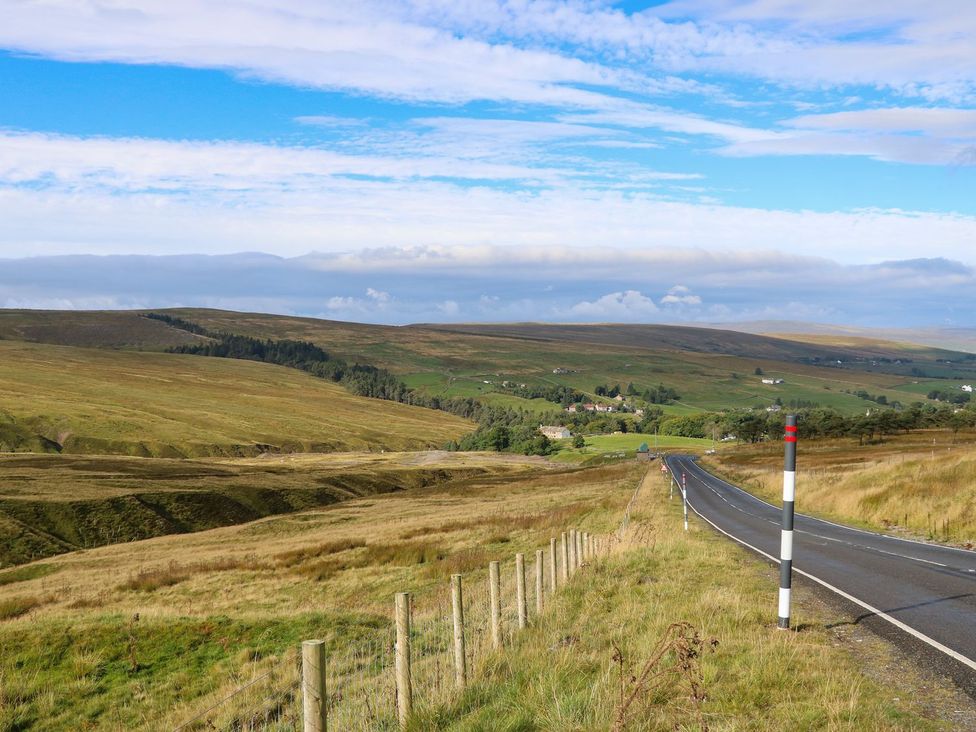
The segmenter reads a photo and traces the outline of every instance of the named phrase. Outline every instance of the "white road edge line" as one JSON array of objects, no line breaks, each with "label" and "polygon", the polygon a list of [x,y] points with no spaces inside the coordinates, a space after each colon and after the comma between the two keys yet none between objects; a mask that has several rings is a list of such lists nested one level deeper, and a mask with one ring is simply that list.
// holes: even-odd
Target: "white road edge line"
[{"label": "white road edge line", "polygon": [[[895,536],[838,523],[819,517],[797,512],[796,515],[839,528],[889,540],[903,542],[931,548],[943,549],[966,553],[971,556],[974,550],[942,544]],[[692,459],[692,465],[702,472],[735,490],[747,496],[778,510],[777,506],[711,473]]]},{"label": "white road edge line", "polygon": [[[794,566],[792,570],[802,575],[887,621],[896,627],[976,671],[976,662],[946,646],[884,612],[817,577]],[[689,500],[688,506],[701,518],[722,534],[777,564],[781,563],[779,559],[740,539],[722,529],[699,512]]]}]

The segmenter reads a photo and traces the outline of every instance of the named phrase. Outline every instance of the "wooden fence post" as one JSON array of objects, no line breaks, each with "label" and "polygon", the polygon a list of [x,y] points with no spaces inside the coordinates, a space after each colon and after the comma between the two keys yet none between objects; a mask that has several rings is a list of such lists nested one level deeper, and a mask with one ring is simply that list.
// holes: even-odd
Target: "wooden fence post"
[{"label": "wooden fence post", "polygon": [[502,646],[501,629],[500,579],[500,569],[498,561],[492,561],[489,565],[490,605],[490,614],[492,647],[499,650]]},{"label": "wooden fence post", "polygon": [[589,561],[589,532],[583,532],[582,537],[582,555],[584,561]]},{"label": "wooden fence post", "polygon": [[527,624],[527,608],[525,566],[523,553],[516,553],[516,594],[518,629],[524,629]]},{"label": "wooden fence post", "polygon": [[561,578],[564,585],[568,581],[569,573],[569,554],[567,536],[567,532],[561,532],[561,557],[562,561],[561,572]]},{"label": "wooden fence post", "polygon": [[570,529],[568,538],[569,540],[569,562],[570,576],[574,575],[578,567],[576,554],[577,550],[576,535],[576,529]]},{"label": "wooden fence post", "polygon": [[395,597],[396,623],[395,669],[398,719],[401,728],[405,728],[412,711],[412,692],[410,642],[411,611],[410,604],[410,593],[397,593]]},{"label": "wooden fence post", "polygon": [[451,576],[454,643],[454,654],[456,677],[457,688],[463,688],[466,684],[466,664],[462,584],[462,577],[459,573]]},{"label": "wooden fence post", "polygon": [[577,531],[577,558],[578,566],[582,568],[583,560],[583,531]]},{"label": "wooden fence post", "polygon": [[535,575],[536,603],[536,610],[537,616],[541,616],[543,611],[544,575],[544,550],[536,550],[536,571]]},{"label": "wooden fence post", "polygon": [[325,640],[309,640],[302,643],[302,687],[303,709],[303,732],[327,732],[326,674]]},{"label": "wooden fence post", "polygon": [[550,540],[549,570],[550,580],[550,593],[555,594],[557,587],[557,560],[556,558],[557,544],[556,540],[553,536]]}]

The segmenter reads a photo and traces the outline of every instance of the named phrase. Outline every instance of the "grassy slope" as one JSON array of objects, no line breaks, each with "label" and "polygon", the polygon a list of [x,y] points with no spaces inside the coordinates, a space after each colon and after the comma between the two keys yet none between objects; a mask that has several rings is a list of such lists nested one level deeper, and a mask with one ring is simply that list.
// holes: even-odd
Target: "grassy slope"
[{"label": "grassy slope", "polygon": [[[801,443],[798,458],[797,510],[879,530],[902,532],[912,535],[970,545],[976,543],[976,435],[963,433],[955,436],[946,431],[923,431],[887,438],[885,443],[859,447],[850,440]],[[770,501],[781,501],[782,448],[778,443],[724,449],[704,463]]]},{"label": "grassy slope", "polygon": [[[171,729],[247,682],[275,668],[293,669],[297,644],[306,637],[326,638],[334,666],[349,643],[387,635],[394,591],[415,591],[415,614],[430,613],[429,598],[444,595],[451,572],[463,572],[469,592],[482,587],[486,562],[503,558],[507,582],[513,552],[530,551],[570,524],[603,533],[616,526],[641,472],[633,463],[565,474],[480,479],[349,502],[333,507],[224,529],[74,553],[24,568],[18,581],[0,582],[0,609],[35,605],[22,616],[0,623],[1,727],[60,729]],[[472,685],[461,695],[445,682],[439,695],[426,683],[415,684],[416,729],[606,730],[618,687],[611,655],[617,643],[628,666],[641,662],[669,623],[685,619],[719,646],[701,660],[708,700],[704,708],[713,730],[843,729],[934,729],[913,712],[909,694],[868,681],[826,628],[830,618],[804,613],[800,589],[796,620],[805,624],[801,634],[784,634],[774,630],[775,577],[744,552],[696,525],[688,536],[677,530],[680,515],[655,475],[638,503],[628,550],[579,574],[551,605],[541,625],[506,641],[512,650],[501,656],[488,653],[475,658]],[[631,730],[669,729],[692,721],[682,689],[666,685]],[[280,681],[274,676],[203,718],[221,728],[259,706]],[[388,714],[392,703],[388,677],[378,713]],[[506,627],[511,628],[509,582],[505,591]]]},{"label": "grassy slope", "polygon": [[350,395],[344,388],[293,369],[245,361],[142,352],[113,351],[0,341],[0,449],[17,449],[17,434],[38,434],[70,453],[105,453],[156,456],[187,456],[253,454],[269,451],[403,450],[437,446],[474,428],[472,423],[444,413]]},{"label": "grassy slope", "polygon": [[[483,729],[514,730],[608,730],[618,716],[621,675],[637,675],[673,622],[689,622],[705,643],[699,660],[705,696],[701,711],[710,730],[938,730],[939,725],[920,717],[920,704],[902,701],[911,696],[866,680],[853,656],[838,648],[837,638],[828,627],[841,619],[825,613],[821,605],[807,602],[805,588],[795,589],[794,620],[801,633],[782,633],[775,630],[775,576],[743,550],[695,522],[689,534],[680,531],[679,503],[668,503],[661,479],[651,477],[635,507],[629,538],[618,551],[579,575],[543,618],[538,628],[522,637],[511,654],[489,661],[481,678],[465,692],[417,720],[411,730],[439,729],[466,732]],[[701,729],[683,678],[663,682],[653,693],[639,694],[621,729],[633,731]],[[655,670],[675,667],[670,655]]]},{"label": "grassy slope", "polygon": [[0,456],[0,566],[16,564],[77,549],[238,524],[268,516],[332,504],[355,497],[421,487],[448,480],[529,469],[539,461],[513,457],[488,461],[473,453],[399,453],[342,455],[290,455],[251,459],[191,460],[146,459],[110,456]]},{"label": "grassy slope", "polygon": [[[683,395],[676,412],[770,405],[776,398],[812,401],[853,415],[872,405],[843,391],[866,390],[892,400],[911,401],[920,397],[910,391],[916,378],[900,373],[884,373],[885,369],[907,372],[910,367],[861,364],[858,368],[842,369],[808,365],[792,360],[817,356],[912,358],[934,373],[948,370],[932,359],[961,356],[951,351],[866,340],[855,347],[835,348],[725,331],[661,326],[547,326],[543,325],[392,327],[264,315],[185,309],[172,312],[210,328],[237,331],[260,337],[290,337],[310,340],[348,359],[359,357],[405,376],[407,383],[439,396],[487,396],[497,387],[483,382],[508,380],[567,385],[590,394],[598,383],[633,383],[642,390],[663,383]],[[769,375],[787,379],[784,385],[764,386],[753,373],[758,365]],[[522,408],[539,410],[539,405],[517,399]],[[571,370],[568,374],[552,374],[556,366]]]},{"label": "grassy slope", "polygon": [[[656,326],[570,326],[531,324],[391,327],[217,310],[177,309],[169,312],[216,330],[238,332],[258,337],[307,339],[349,360],[361,359],[389,369],[428,394],[443,396],[472,396],[542,412],[545,405],[495,393],[501,380],[568,385],[590,394],[598,383],[633,383],[641,389],[664,383],[682,393],[681,403],[669,409],[677,413],[734,407],[767,406],[776,399],[812,401],[850,413],[861,412],[871,404],[843,392],[861,389],[903,402],[919,398],[910,367],[919,366],[934,376],[957,375],[962,381],[976,379],[972,363],[950,366],[934,361],[938,358],[962,359],[956,352],[861,338],[838,345],[811,343],[703,328]],[[161,349],[188,335],[133,313],[71,313],[61,328],[53,326],[51,314],[22,311],[1,311],[0,337],[31,338],[72,343],[80,339],[94,344],[100,332],[106,345],[140,342],[142,347]],[[806,365],[797,360],[833,356],[848,360],[854,368],[839,369]],[[771,375],[786,378],[785,385],[765,386],[752,374],[757,365]],[[913,364],[871,366],[870,358],[913,359]],[[572,370],[567,374],[552,374],[556,366]]]}]

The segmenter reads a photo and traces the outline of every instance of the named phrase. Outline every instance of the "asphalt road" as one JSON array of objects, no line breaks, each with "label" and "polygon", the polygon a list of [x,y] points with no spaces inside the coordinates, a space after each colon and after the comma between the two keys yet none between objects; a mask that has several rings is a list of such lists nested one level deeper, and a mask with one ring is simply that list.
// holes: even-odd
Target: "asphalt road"
[{"label": "asphalt road", "polygon": [[[800,575],[827,588],[853,608],[852,623],[870,620],[872,629],[883,625],[886,634],[925,658],[957,681],[970,695],[976,697],[976,552],[911,541],[843,526],[797,513],[795,519],[793,577]],[[689,509],[716,528],[742,544],[778,562],[780,547],[781,507],[773,506],[703,470],[690,456],[667,456],[666,463],[680,482],[683,472],[687,477]],[[802,506],[802,466],[797,473],[797,499]],[[771,613],[775,616],[775,598],[771,597]]]}]

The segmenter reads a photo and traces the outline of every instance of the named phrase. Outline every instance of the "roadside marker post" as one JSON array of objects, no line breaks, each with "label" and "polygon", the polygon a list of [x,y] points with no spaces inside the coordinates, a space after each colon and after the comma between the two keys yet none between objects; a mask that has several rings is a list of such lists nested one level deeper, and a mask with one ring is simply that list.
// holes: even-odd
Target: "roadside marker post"
[{"label": "roadside marker post", "polygon": [[781,536],[779,605],[778,614],[778,629],[785,630],[790,628],[790,611],[792,568],[796,464],[797,430],[796,415],[787,415],[784,438],[785,450],[782,526]]},{"label": "roadside marker post", "polygon": [[688,522],[688,513],[687,490],[687,477],[685,473],[682,473],[682,493],[683,501],[684,523],[684,530],[688,531],[689,527]]}]

